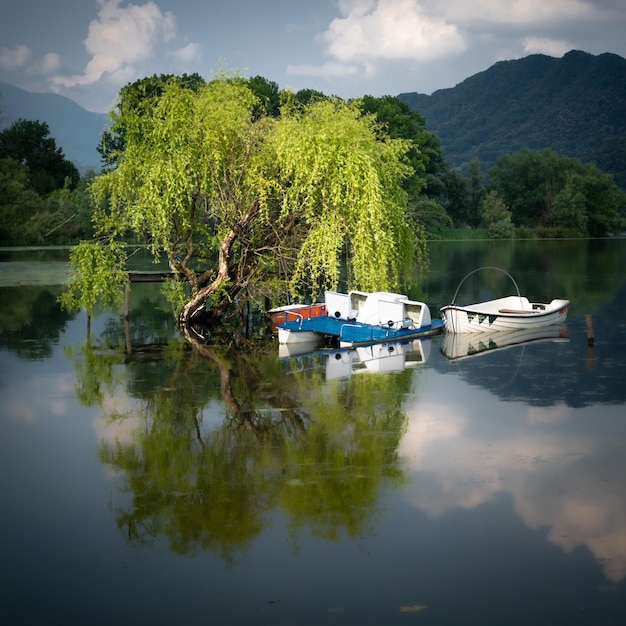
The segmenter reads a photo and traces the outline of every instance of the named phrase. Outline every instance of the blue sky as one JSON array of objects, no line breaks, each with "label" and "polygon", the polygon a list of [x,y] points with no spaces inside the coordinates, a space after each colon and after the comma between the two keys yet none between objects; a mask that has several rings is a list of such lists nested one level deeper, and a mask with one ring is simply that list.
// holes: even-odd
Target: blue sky
[{"label": "blue sky", "polygon": [[626,58],[626,9],[623,0],[155,0],[21,0],[17,2],[0,1],[5,6],[0,12],[0,80],[31,91],[60,93],[91,111],[106,112],[112,107],[119,89],[129,82],[151,74],[197,72],[207,79],[221,68],[238,69],[245,76],[260,75],[277,83],[281,89],[311,88],[345,98],[390,95],[415,91],[429,94],[438,89],[452,87],[498,61],[519,58],[536,53],[559,57],[572,48],[596,54],[611,52]]}]

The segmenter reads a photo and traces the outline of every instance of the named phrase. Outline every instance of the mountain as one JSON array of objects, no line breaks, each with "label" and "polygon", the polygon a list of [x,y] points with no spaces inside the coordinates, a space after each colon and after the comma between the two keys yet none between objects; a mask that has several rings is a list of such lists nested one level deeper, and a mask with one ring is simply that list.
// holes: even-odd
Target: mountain
[{"label": "mountain", "polygon": [[583,162],[595,162],[600,169],[613,175],[617,184],[626,190],[626,58],[607,53],[596,56],[581,51],[571,51],[559,59],[541,55],[532,55],[518,60],[498,62],[485,71],[470,77],[453,88],[436,91],[431,95],[404,93],[397,96],[425,118],[426,128],[439,136],[446,160],[455,169],[466,172],[471,161],[478,158],[484,171],[493,165],[499,155],[515,152],[525,147],[535,150],[549,148],[562,155],[576,158]]},{"label": "mountain", "polygon": [[6,128],[18,119],[35,120],[48,123],[50,135],[56,141],[56,146],[61,148],[66,158],[74,163],[82,174],[91,167],[99,171],[101,160],[97,147],[102,132],[109,122],[106,115],[87,111],[69,99],[52,93],[32,93],[0,81],[0,130]]},{"label": "mountain", "polygon": [[[533,55],[517,60],[498,62],[486,70],[468,78],[453,88],[439,90],[430,95],[404,92],[398,96],[425,118],[427,129],[437,134],[441,140],[445,158],[454,169],[467,173],[470,161],[478,159],[484,172],[490,168],[501,154],[509,154],[526,147],[536,150],[550,148],[562,155],[574,157],[584,162],[594,162],[604,171],[613,174],[617,184],[626,190],[626,59],[610,53],[595,56],[584,52],[572,51],[559,59],[541,55]],[[65,97],[48,93],[31,93],[5,83],[0,83],[0,130],[20,118],[47,122],[52,136],[67,158],[74,162],[82,173],[89,167],[100,168],[100,156],[96,149],[102,131],[108,123],[106,115],[89,112]]]}]

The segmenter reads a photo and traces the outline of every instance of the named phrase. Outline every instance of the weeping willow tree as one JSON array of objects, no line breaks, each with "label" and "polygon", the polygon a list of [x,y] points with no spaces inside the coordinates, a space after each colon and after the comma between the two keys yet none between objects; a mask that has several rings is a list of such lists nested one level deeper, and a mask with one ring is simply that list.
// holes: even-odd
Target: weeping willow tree
[{"label": "weeping willow tree", "polygon": [[[281,273],[287,277],[293,297],[316,297],[323,288],[337,288],[343,261],[347,264],[350,288],[366,290],[394,290],[401,281],[403,268],[426,263],[425,237],[422,228],[407,221],[407,199],[400,183],[413,171],[404,160],[411,142],[389,138],[373,116],[363,115],[357,102],[349,104],[333,98],[303,106],[291,103],[287,96],[280,117],[258,116],[259,102],[242,78],[225,75],[193,91],[179,81],[171,81],[156,98],[142,100],[132,107],[120,107],[114,122],[124,130],[123,148],[116,157],[116,169],[97,177],[91,188],[100,208],[93,218],[98,241],[82,243],[72,256],[75,277],[63,299],[67,306],[93,302],[93,294],[109,293],[102,283],[107,273],[117,278],[126,261],[119,242],[130,240],[145,247],[157,259],[164,251],[173,270],[184,280],[170,283],[180,323],[221,319],[235,298],[261,290]],[[96,276],[83,271],[96,256],[100,265]],[[114,250],[115,254],[101,255],[102,248]]]}]

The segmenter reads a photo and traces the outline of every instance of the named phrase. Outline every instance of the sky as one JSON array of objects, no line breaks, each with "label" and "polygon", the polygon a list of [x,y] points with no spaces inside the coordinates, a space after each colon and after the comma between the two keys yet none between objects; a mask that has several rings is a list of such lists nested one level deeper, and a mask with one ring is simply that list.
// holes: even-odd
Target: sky
[{"label": "sky", "polygon": [[106,113],[114,106],[117,94],[124,85],[149,75],[195,73],[207,79],[224,70],[237,71],[246,77],[260,76],[277,83],[280,89],[313,89],[346,99],[368,95],[379,96],[413,92],[429,94],[439,89],[449,88],[503,60],[519,59],[534,53],[558,57],[573,49],[596,54],[611,52],[626,58],[626,3],[622,0],[130,0],[0,0],[0,80],[33,92],[53,92],[68,97],[90,111]]}]

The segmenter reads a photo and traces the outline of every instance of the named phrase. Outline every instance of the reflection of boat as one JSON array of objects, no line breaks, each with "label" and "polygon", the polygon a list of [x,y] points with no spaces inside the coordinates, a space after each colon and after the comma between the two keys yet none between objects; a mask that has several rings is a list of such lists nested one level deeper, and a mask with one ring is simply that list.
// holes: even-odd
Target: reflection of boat
[{"label": "reflection of boat", "polygon": [[[522,297],[514,280],[507,272],[498,268],[479,268],[466,275],[459,285],[451,304],[440,309],[446,333],[469,333],[499,330],[534,329],[566,321],[570,301],[561,299],[554,299],[549,304],[539,303],[531,303],[526,297]],[[514,282],[518,295],[462,306],[454,304],[458,290],[465,279],[475,272],[482,269],[495,269],[505,273]]]},{"label": "reflection of boat", "polygon": [[320,335],[308,341],[293,342],[285,344],[279,344],[279,358],[282,359],[301,355],[313,352],[321,348],[324,341],[324,337]]},{"label": "reflection of boat", "polygon": [[353,374],[364,373],[385,373],[401,371],[409,367],[413,367],[426,362],[430,352],[431,341],[417,339],[409,342],[392,342],[358,347],[351,349],[329,351],[326,366],[326,380],[345,378]]},{"label": "reflection of boat", "polygon": [[[279,345],[279,359],[289,363],[292,371],[299,371],[324,367],[326,380],[347,378],[354,374],[365,373],[384,373],[397,372],[426,362],[430,353],[431,343],[430,339],[417,339],[408,341],[379,343],[351,348],[325,349],[315,350],[305,353],[298,350],[305,343]],[[295,352],[291,351],[295,347]]]},{"label": "reflection of boat", "polygon": [[409,339],[440,333],[444,329],[441,320],[432,320],[428,306],[422,302],[409,300],[405,295],[387,292],[376,292],[368,293],[352,291],[347,294],[327,291],[325,295],[325,314],[308,315],[298,308],[289,309],[289,315],[297,318],[278,324],[278,341],[283,344],[312,341],[317,337],[333,337],[343,346],[352,346]]},{"label": "reflection of boat", "polygon": [[545,327],[504,331],[492,331],[472,333],[446,333],[443,338],[440,351],[450,360],[458,360],[479,355],[489,351],[494,351],[534,342],[547,341],[569,341],[569,336],[566,325],[552,325]]}]

